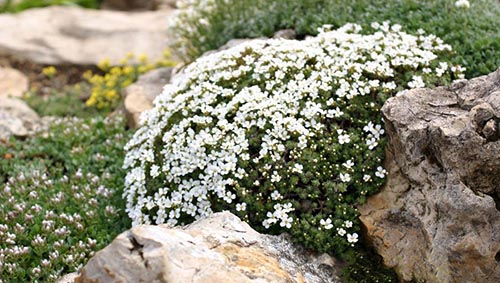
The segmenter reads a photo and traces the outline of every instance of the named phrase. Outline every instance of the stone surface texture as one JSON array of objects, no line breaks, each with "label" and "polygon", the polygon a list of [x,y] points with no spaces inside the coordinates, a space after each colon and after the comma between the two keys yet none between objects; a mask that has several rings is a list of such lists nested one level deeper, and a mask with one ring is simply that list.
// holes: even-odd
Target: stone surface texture
[{"label": "stone surface texture", "polygon": [[28,92],[29,84],[28,78],[24,74],[17,70],[10,68],[4,67],[0,67],[0,97],[19,97],[23,95],[27,90]]},{"label": "stone surface texture", "polygon": [[221,212],[184,227],[171,228],[165,225],[154,226],[148,225],[138,226],[120,235],[107,247],[96,254],[81,271],[81,275],[76,279],[76,283],[160,282],[167,283],[207,283],[284,282],[315,282],[320,283],[339,282],[336,275],[335,264],[332,258],[326,255],[316,256],[305,253],[300,247],[293,245],[283,236],[268,236],[259,234],[229,212]]},{"label": "stone surface texture", "polygon": [[78,273],[74,272],[74,273],[67,274],[62,277],[55,282],[57,283],[74,283],[76,278],[77,276],[78,278]]},{"label": "stone surface texture", "polygon": [[394,267],[402,281],[427,282],[477,282],[500,282],[500,134],[498,129],[500,120],[500,69],[490,75],[456,82],[450,86],[433,89],[414,89],[387,101],[382,109],[389,141],[387,149],[387,168],[389,172],[388,182],[380,193],[369,198],[367,203],[360,207],[362,221],[366,227],[368,238],[389,267]]},{"label": "stone surface texture", "polygon": [[137,55],[144,53],[153,60],[161,58],[164,50],[168,45],[167,25],[168,17],[172,14],[172,10],[165,10],[142,12],[127,12],[85,9],[76,7],[53,6],[45,8],[28,10],[18,14],[10,14],[0,15],[0,55],[7,55],[41,64],[59,65],[64,64],[93,65],[98,64],[103,58],[109,58],[112,63],[117,63],[126,56],[129,51]]},{"label": "stone surface texture", "polygon": [[42,122],[37,113],[32,110],[25,102],[16,98],[8,98],[0,96],[0,140],[5,140],[12,136],[19,137],[25,137],[42,126]]},{"label": "stone surface texture", "polygon": [[124,101],[123,104],[123,108],[127,121],[128,126],[132,128],[137,128],[140,123],[140,114],[144,111],[152,108],[154,99],[160,94],[164,86],[169,83],[172,73],[173,68],[159,68],[151,71],[143,75],[141,75],[137,81],[123,90]]}]

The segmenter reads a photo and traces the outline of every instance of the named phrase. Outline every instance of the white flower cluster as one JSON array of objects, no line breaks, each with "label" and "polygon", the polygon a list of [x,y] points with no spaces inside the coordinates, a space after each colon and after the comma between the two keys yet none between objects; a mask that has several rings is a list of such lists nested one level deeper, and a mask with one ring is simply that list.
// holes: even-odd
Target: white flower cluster
[{"label": "white flower cluster", "polygon": [[[79,199],[82,203],[88,203],[90,207],[97,207],[97,201],[94,197],[100,196],[106,198],[111,197],[111,191],[100,185],[101,178],[88,172],[85,176],[94,186],[81,186],[73,185],[73,195],[60,192],[51,198],[47,196],[62,183],[66,183],[83,178],[82,173],[79,169],[76,174],[69,177],[65,175],[59,180],[53,180],[48,176],[37,171],[31,172],[31,176],[26,176],[22,173],[15,177],[10,177],[4,186],[0,185],[0,199],[7,208],[11,207],[15,209],[0,212],[0,251],[0,274],[9,275],[23,270],[23,257],[30,257],[30,253],[43,251],[47,251],[46,258],[41,258],[38,265],[31,270],[34,277],[40,276],[41,268],[47,269],[56,266],[58,261],[63,257],[68,266],[75,266],[79,265],[93,255],[96,249],[96,240],[88,237],[86,242],[80,241],[68,247],[68,238],[79,239],[71,234],[72,230],[84,233],[87,228],[84,226],[86,221],[94,221],[98,216],[91,211],[70,214],[62,213],[60,208],[59,213],[47,209],[47,206],[58,207],[63,207],[69,198]],[[29,191],[34,188],[43,188],[45,191],[43,207],[38,204],[39,198],[28,197],[23,199],[22,195],[37,196],[37,191]],[[31,227],[37,224],[42,218],[39,234],[34,235],[29,233]],[[54,281],[61,275],[62,270],[53,270],[49,276]],[[109,212],[107,216],[114,216],[115,212]],[[60,255],[58,250],[64,250]],[[11,186],[17,189],[12,191]]]},{"label": "white flower cluster", "polygon": [[[349,24],[337,30],[328,31],[326,26],[318,36],[301,41],[289,40],[256,40],[197,60],[186,68],[183,75],[176,78],[155,101],[153,109],[143,114],[141,127],[127,145],[124,167],[129,170],[125,182],[126,211],[135,225],[146,223],[169,223],[174,225],[191,217],[198,218],[212,213],[212,202],[235,203],[239,211],[248,210],[249,201],[238,199],[246,194],[246,189],[238,185],[252,173],[249,169],[258,170],[260,178],[253,184],[260,184],[267,179],[272,185],[287,179],[279,162],[285,155],[293,159],[299,158],[305,149],[316,147],[309,141],[325,133],[333,118],[341,120],[351,100],[359,96],[376,95],[380,93],[392,93],[396,88],[422,87],[421,79],[415,77],[409,85],[397,86],[395,81],[396,69],[416,69],[428,68],[435,72],[436,52],[452,49],[433,35],[426,36],[422,34],[415,36],[402,32],[400,26],[391,26],[386,22],[371,26],[377,31],[368,35],[360,34],[361,26]],[[284,201],[279,191],[266,200],[275,209],[267,212],[267,219],[262,223],[266,228],[274,224],[290,228],[295,221],[290,214],[293,210],[291,204]],[[385,131],[376,122],[366,121],[361,142],[373,151]],[[352,143],[353,137],[348,129],[337,126],[331,134],[343,148],[360,147]],[[346,172],[337,177],[339,182],[352,183],[354,161],[347,158],[343,167]],[[381,166],[377,172],[363,172],[365,182],[386,174]],[[261,133],[258,150],[250,147],[252,135],[256,130]],[[296,164],[287,171],[291,174],[301,174],[306,164]],[[291,150],[287,149],[287,141],[295,141],[297,146]],[[250,163],[249,167],[241,166],[239,162]],[[322,225],[331,228],[329,223]],[[354,242],[355,236],[349,238]]]},{"label": "white flower cluster", "polygon": [[470,8],[470,2],[467,0],[459,0],[455,2],[455,6],[458,8],[466,8],[466,9]]},{"label": "white flower cluster", "polygon": [[268,218],[264,220],[262,224],[266,229],[270,227],[270,225],[274,224],[279,222],[280,227],[292,228],[291,227],[291,226],[293,222],[293,218],[289,216],[289,213],[295,210],[292,206],[291,202],[284,205],[278,204],[274,204],[274,212],[268,212],[266,216],[268,217]]}]

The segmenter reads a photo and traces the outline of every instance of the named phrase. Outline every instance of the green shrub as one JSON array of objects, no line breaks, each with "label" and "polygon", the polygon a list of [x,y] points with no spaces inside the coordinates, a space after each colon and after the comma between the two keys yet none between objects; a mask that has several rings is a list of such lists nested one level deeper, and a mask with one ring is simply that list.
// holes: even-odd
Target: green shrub
[{"label": "green shrub", "polygon": [[124,174],[121,168],[123,157],[123,146],[128,137],[123,122],[115,119],[106,119],[98,118],[82,120],[74,118],[65,118],[55,122],[48,133],[23,141],[11,140],[0,145],[0,282],[53,282],[60,276],[78,269],[98,250],[104,247],[119,233],[131,224],[124,213],[124,206],[121,198]]},{"label": "green shrub", "polygon": [[451,48],[434,36],[413,36],[400,31],[401,26],[373,23],[367,34],[360,34],[360,26],[350,25],[301,41],[255,41],[199,59],[186,68],[183,75],[165,89],[155,102],[155,107],[143,116],[144,126],[138,130],[126,147],[124,166],[128,171],[125,183],[126,209],[134,225],[145,223],[183,224],[216,211],[230,210],[261,232],[276,234],[287,231],[298,242],[319,252],[328,252],[342,257],[356,246],[360,225],[356,205],[364,202],[366,197],[377,192],[383,183],[386,172],[382,167],[385,140],[379,110],[385,99],[404,89],[445,83],[459,75],[461,68],[437,60],[437,54],[446,54]]},{"label": "green shrub", "polygon": [[317,28],[325,24],[332,24],[335,28],[351,21],[366,27],[372,22],[389,20],[394,24],[400,24],[408,31],[414,33],[420,29],[436,35],[452,46],[456,54],[445,55],[445,60],[467,67],[466,77],[473,77],[489,73],[500,66],[500,5],[498,0],[472,0],[469,8],[456,6],[454,0],[353,0],[348,2],[340,0],[290,0],[274,1],[252,0],[193,0],[184,5],[172,24],[172,30],[176,37],[176,46],[188,61],[200,56],[203,52],[218,48],[229,40],[235,38],[270,36],[279,29],[292,28],[296,30],[300,37],[317,34]]}]

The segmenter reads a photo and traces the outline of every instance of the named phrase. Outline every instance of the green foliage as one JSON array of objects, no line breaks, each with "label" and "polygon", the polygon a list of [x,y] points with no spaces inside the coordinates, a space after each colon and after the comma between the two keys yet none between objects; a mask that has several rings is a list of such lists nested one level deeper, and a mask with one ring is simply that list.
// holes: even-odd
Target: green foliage
[{"label": "green foliage", "polygon": [[52,90],[51,95],[39,95],[37,92],[33,91],[28,92],[23,98],[28,104],[32,108],[41,116],[73,117],[77,117],[82,118],[99,116],[108,113],[109,109],[103,109],[99,110],[91,107],[86,107],[83,98],[85,92],[90,92],[90,87],[84,83],[80,83],[71,87],[67,87],[61,91]]},{"label": "green foliage", "polygon": [[120,120],[97,118],[82,120],[74,118],[57,119],[48,131],[25,141],[12,139],[6,142],[0,143],[0,254],[0,278],[5,282],[54,282],[57,278],[82,266],[98,250],[106,246],[118,234],[130,225],[124,214],[122,195],[124,173],[121,167],[123,156],[122,146],[127,139],[124,123]]},{"label": "green foliage", "polygon": [[436,35],[452,46],[456,54],[446,56],[446,60],[467,68],[466,77],[470,78],[488,73],[500,67],[500,3],[496,0],[479,0],[471,1],[470,8],[457,8],[454,0],[357,0],[347,2],[340,0],[290,0],[274,1],[252,0],[196,0],[194,5],[184,8],[173,24],[173,31],[176,35],[176,44],[188,61],[198,57],[204,52],[218,48],[229,40],[235,38],[270,36],[279,29],[292,28],[296,30],[300,37],[317,34],[317,28],[325,24],[331,24],[336,28],[349,22],[365,26],[372,22],[389,20],[394,24],[401,24],[406,31],[415,33],[419,29]]},{"label": "green foliage", "polygon": [[24,10],[34,8],[45,7],[55,5],[75,5],[87,8],[91,8],[98,9],[102,0],[24,0],[20,1],[8,0],[2,5],[0,5],[0,13],[8,12],[12,12],[12,13],[24,11]]},{"label": "green foliage", "polygon": [[345,282],[354,283],[394,283],[399,282],[396,273],[392,270],[384,266],[381,256],[376,253],[372,248],[363,244],[359,248],[349,251],[345,257],[347,266],[342,270],[341,275]]}]

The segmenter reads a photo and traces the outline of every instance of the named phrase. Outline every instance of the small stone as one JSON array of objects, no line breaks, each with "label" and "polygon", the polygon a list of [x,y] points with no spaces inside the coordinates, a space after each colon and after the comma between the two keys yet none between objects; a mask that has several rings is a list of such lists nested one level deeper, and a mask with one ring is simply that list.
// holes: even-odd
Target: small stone
[{"label": "small stone", "polygon": [[0,67],[0,97],[20,97],[28,90],[29,86],[28,78],[24,74],[17,70],[9,68]]},{"label": "small stone", "polygon": [[25,102],[16,98],[10,98],[0,97],[0,140],[5,140],[12,136],[17,137],[26,137],[34,130],[40,127],[41,122],[38,114],[31,109]]},{"label": "small stone", "polygon": [[490,139],[494,138],[498,133],[498,126],[495,120],[494,119],[490,119],[485,125],[482,131],[483,135],[484,133],[485,138]]},{"label": "small stone", "polygon": [[275,33],[273,37],[273,38],[280,39],[295,39],[297,38],[297,34],[296,34],[295,30],[291,29],[283,29],[285,30],[280,30]]},{"label": "small stone", "polygon": [[160,68],[149,72],[140,76],[138,81],[124,89],[123,94],[124,98],[123,109],[127,119],[127,123],[130,128],[137,128],[139,125],[141,113],[152,108],[154,99],[161,93],[163,86],[169,83],[172,73],[173,68]]},{"label": "small stone", "polygon": [[473,123],[476,127],[478,129],[482,129],[482,128],[486,122],[494,117],[495,113],[495,112],[491,105],[487,103],[482,103],[480,104],[475,106],[471,109],[470,114]]}]

